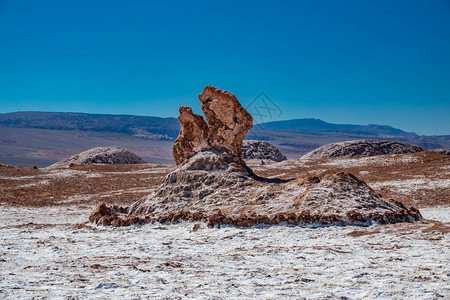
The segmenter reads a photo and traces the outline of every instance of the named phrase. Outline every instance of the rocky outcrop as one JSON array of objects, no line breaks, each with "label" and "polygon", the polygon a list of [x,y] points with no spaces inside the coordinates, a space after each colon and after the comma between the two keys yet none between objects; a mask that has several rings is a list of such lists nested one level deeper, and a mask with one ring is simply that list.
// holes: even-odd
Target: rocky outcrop
[{"label": "rocky outcrop", "polygon": [[63,160],[52,165],[48,168],[61,168],[68,167],[72,164],[138,164],[146,162],[134,153],[128,150],[118,147],[97,147],[85,151]]},{"label": "rocky outcrop", "polygon": [[412,153],[426,151],[422,147],[393,141],[362,140],[356,140],[354,141],[350,141],[328,144],[318,148],[304,155],[302,159],[334,158],[345,157],[360,157],[373,156],[387,154],[393,154]]},{"label": "rocky outcrop", "polygon": [[181,125],[181,129],[179,135],[175,141],[172,148],[172,153],[176,164],[179,165],[186,160],[193,156],[198,152],[202,150],[210,147],[208,140],[208,126],[202,116],[193,113],[191,107],[180,107],[179,112],[180,113],[178,119]]},{"label": "rocky outcrop", "polygon": [[173,155],[179,167],[166,176],[163,183],[150,195],[136,202],[128,208],[99,204],[90,217],[90,221],[99,224],[122,226],[137,223],[157,222],[204,221],[210,226],[227,224],[245,227],[259,225],[290,224],[294,225],[357,224],[390,223],[420,220],[421,216],[418,210],[404,207],[401,203],[388,201],[374,191],[362,181],[348,173],[326,175],[321,178],[313,177],[285,180],[259,177],[247,166],[241,157],[241,149],[242,141],[252,124],[251,116],[240,105],[233,94],[207,86],[199,96],[208,124],[188,107],[180,108],[180,122],[182,126],[180,134],[173,147]]},{"label": "rocky outcrop", "polygon": [[177,165],[181,164],[200,151],[211,149],[215,149],[228,152],[227,157],[230,161],[241,162],[242,158],[242,153],[241,148],[243,140],[248,131],[253,127],[253,121],[251,115],[243,108],[235,96],[231,93],[207,85],[199,96],[201,103],[201,108],[205,115],[206,121],[200,116],[193,113],[191,108],[187,107],[181,107],[180,110],[179,120],[182,128],[178,137],[174,143],[172,150],[173,156]]},{"label": "rocky outcrop", "polygon": [[254,140],[244,140],[242,147],[242,155],[243,159],[248,159],[269,160],[279,162],[287,159],[276,147],[271,144],[267,142]]},{"label": "rocky outcrop", "polygon": [[[164,222],[174,223],[182,221],[204,221],[210,226],[229,224],[237,226],[248,227],[259,225],[289,224],[294,225],[348,225],[352,224],[365,225],[415,221],[421,219],[419,211],[413,208],[406,208],[402,204],[385,200],[362,181],[347,172],[319,177],[311,177],[292,180],[272,180],[255,177],[239,165],[232,163],[223,165],[208,171],[204,170],[179,168],[167,175],[163,183],[150,195],[134,204],[123,213],[124,208],[102,206],[91,214],[90,220],[95,223],[109,225],[127,225],[135,223]],[[187,166],[199,160],[203,161],[206,156],[211,155],[210,160],[215,161],[215,156],[209,152],[202,152],[189,159]]]},{"label": "rocky outcrop", "polygon": [[430,151],[446,155],[450,155],[450,149],[440,148],[436,149]]}]

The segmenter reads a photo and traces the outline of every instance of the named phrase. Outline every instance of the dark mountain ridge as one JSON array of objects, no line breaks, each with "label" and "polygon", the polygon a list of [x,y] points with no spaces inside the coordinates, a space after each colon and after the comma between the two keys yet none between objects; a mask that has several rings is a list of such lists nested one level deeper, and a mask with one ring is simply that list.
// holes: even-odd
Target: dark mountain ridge
[{"label": "dark mountain ridge", "polygon": [[374,124],[364,125],[340,124],[335,124],[326,122],[319,119],[309,118],[302,119],[296,119],[263,123],[259,126],[272,130],[289,132],[308,133],[327,133],[364,135],[371,135],[383,137],[396,136],[418,136],[416,133],[408,132],[386,125],[378,125]]},{"label": "dark mountain ridge", "polygon": [[[46,166],[60,160],[93,147],[118,146],[131,150],[150,162],[172,162],[171,147],[173,142],[179,134],[180,126],[177,118],[148,117],[144,116],[76,113],[42,112],[29,111],[0,114],[0,163],[27,166]],[[255,125],[245,138],[267,141],[276,146],[285,155],[289,158],[298,158],[310,151],[326,144],[345,141],[365,139],[382,140],[391,140],[420,146],[427,149],[444,148],[450,148],[450,135],[442,136],[422,136],[384,125],[365,125],[335,124],[316,119],[293,119],[295,120],[277,121]]]},{"label": "dark mountain ridge", "polygon": [[[169,117],[167,118],[129,115],[93,114],[83,113],[59,112],[46,112],[25,111],[0,114],[0,126],[19,128],[34,128],[56,130],[73,130],[123,133],[137,136],[141,135],[150,137],[154,136],[155,139],[173,139],[177,137],[180,127],[177,118]],[[335,124],[312,118],[306,118],[302,119],[297,119],[269,122],[255,125],[255,129],[262,128],[269,130],[303,133],[312,133],[370,135],[383,137],[398,136],[418,136],[416,133],[404,131],[390,126],[371,124],[367,125]]]},{"label": "dark mountain ridge", "polygon": [[180,127],[177,118],[172,118],[150,117],[145,116],[125,115],[93,114],[64,112],[43,112],[25,111],[23,112],[17,112],[0,114],[0,126],[19,128],[33,128],[55,130],[73,130],[103,132],[111,132],[120,133],[160,140],[170,140],[178,135]]}]

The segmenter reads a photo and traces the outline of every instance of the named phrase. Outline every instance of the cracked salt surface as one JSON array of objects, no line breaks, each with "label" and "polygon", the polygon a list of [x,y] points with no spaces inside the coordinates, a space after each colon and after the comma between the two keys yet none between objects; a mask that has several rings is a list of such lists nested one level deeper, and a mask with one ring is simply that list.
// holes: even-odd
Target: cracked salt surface
[{"label": "cracked salt surface", "polygon": [[422,215],[425,219],[429,219],[438,221],[446,223],[450,223],[450,207],[434,207],[430,208],[421,208],[420,211]]},{"label": "cracked salt surface", "polygon": [[33,183],[26,184],[15,187],[17,188],[15,189],[26,188],[42,185],[48,185],[50,183],[49,180],[43,180]]},{"label": "cracked salt surface", "polygon": [[282,170],[288,170],[298,168],[309,168],[312,166],[306,165],[303,161],[288,159],[290,160],[285,160],[280,162],[264,161],[266,165],[261,165],[261,160],[246,160],[247,165],[253,169],[255,171],[261,171],[273,169]]},{"label": "cracked salt surface", "polygon": [[5,176],[0,177],[0,179],[7,180],[27,180],[31,179],[48,178],[63,178],[77,176],[82,176],[88,178],[102,177],[104,175],[100,173],[93,173],[88,171],[72,170],[64,169],[66,170],[52,170],[51,172],[43,174],[39,174],[34,176],[30,176],[10,177],[3,177]]},{"label": "cracked salt surface", "polygon": [[319,165],[330,166],[353,167],[357,167],[375,164],[380,165],[387,166],[391,165],[395,163],[415,163],[420,162],[420,158],[416,157],[413,155],[394,155],[382,155],[366,157],[358,158],[338,158],[332,159],[328,162],[322,163]]},{"label": "cracked salt surface", "polygon": [[[193,230],[193,222],[170,225],[147,225],[131,227],[111,227],[93,226],[85,223],[91,207],[48,207],[44,208],[0,207],[1,220],[0,231],[0,298],[13,299],[40,297],[61,299],[70,296],[82,298],[174,298],[181,297],[207,299],[265,298],[270,299],[306,297],[312,299],[325,297],[358,299],[365,298],[399,299],[412,298],[428,299],[450,297],[449,280],[449,235],[438,232],[424,232],[418,228],[431,224],[411,224],[407,223],[383,226],[306,228],[279,226],[243,229],[233,227],[217,228],[206,228],[203,224],[197,232]],[[448,216],[449,208],[423,209],[424,215],[439,218]]]},{"label": "cracked salt surface", "polygon": [[414,178],[416,179],[399,180],[387,181],[383,181],[369,184],[373,188],[377,188],[384,187],[395,188],[397,192],[407,193],[409,194],[421,189],[427,189],[450,188],[450,179],[444,179]]}]

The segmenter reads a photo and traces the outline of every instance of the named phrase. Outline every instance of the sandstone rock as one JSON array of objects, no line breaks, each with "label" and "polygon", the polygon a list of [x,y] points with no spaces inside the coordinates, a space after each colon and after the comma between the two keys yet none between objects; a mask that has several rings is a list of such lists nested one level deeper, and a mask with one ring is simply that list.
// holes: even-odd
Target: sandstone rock
[{"label": "sandstone rock", "polygon": [[210,147],[208,140],[208,126],[202,116],[193,113],[191,107],[180,107],[179,111],[180,113],[178,119],[181,125],[180,133],[173,145],[172,151],[175,162],[178,165],[193,156],[198,152],[202,150]]},{"label": "sandstone rock", "polygon": [[96,147],[98,148],[93,148],[75,155],[69,158],[63,160],[52,165],[47,168],[66,168],[78,164],[136,164],[145,163],[145,161],[143,160],[134,153],[128,150],[118,147]]},{"label": "sandstone rock", "polygon": [[425,151],[424,149],[418,146],[392,141],[362,140],[354,140],[356,141],[351,141],[328,144],[318,148],[304,155],[302,159],[332,158],[345,157],[362,157],[389,154],[414,153],[417,152]]},{"label": "sandstone rock", "polygon": [[241,151],[242,143],[248,131],[252,128],[253,124],[252,116],[244,109],[233,94],[207,85],[199,98],[202,103],[201,108],[205,115],[208,126],[208,138],[210,143],[213,148],[229,150],[236,157],[241,158]]},{"label": "sandstone rock", "polygon": [[200,223],[196,223],[193,227],[191,231],[194,232],[198,231],[201,227],[201,224]]},{"label": "sandstone rock", "polygon": [[108,215],[108,208],[105,203],[101,203],[97,205],[97,206],[94,210],[90,215],[89,218],[90,222],[94,222],[99,220],[103,217]]},{"label": "sandstone rock", "polygon": [[230,152],[225,159],[237,162],[242,162],[242,152],[241,148],[244,137],[251,128],[253,123],[251,115],[244,109],[234,95],[208,85],[199,96],[201,103],[201,108],[205,115],[207,124],[201,116],[192,113],[192,110],[188,107],[181,107],[179,119],[182,128],[178,137],[173,145],[172,152],[177,165],[181,164],[197,153],[206,150],[213,149]]},{"label": "sandstone rock", "polygon": [[282,161],[287,159],[276,147],[267,142],[262,141],[250,140],[244,140],[242,147],[242,155],[243,159],[251,159],[270,160],[278,162]]},{"label": "sandstone rock", "polygon": [[122,226],[127,226],[139,223],[148,223],[144,218],[140,218],[136,216],[130,215],[124,218],[120,216],[124,214],[128,211],[128,208],[119,207],[115,205],[111,207],[108,207],[103,203],[97,205],[93,212],[89,215],[89,221],[93,223],[105,225]]}]

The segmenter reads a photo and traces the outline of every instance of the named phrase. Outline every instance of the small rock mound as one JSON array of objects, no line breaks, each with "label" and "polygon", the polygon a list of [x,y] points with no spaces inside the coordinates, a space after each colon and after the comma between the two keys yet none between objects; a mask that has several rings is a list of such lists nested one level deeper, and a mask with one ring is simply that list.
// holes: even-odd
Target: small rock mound
[{"label": "small rock mound", "polygon": [[304,155],[302,158],[309,159],[328,158],[351,157],[363,157],[390,154],[412,153],[426,151],[422,147],[393,141],[362,140],[361,140],[357,140],[353,141],[349,141],[329,144],[320,147]]},{"label": "small rock mound", "polygon": [[249,159],[270,160],[279,162],[287,159],[276,147],[269,143],[263,141],[251,140],[244,140],[242,147],[242,155],[243,159]]},{"label": "small rock mound", "polygon": [[98,148],[93,148],[75,155],[69,158],[65,159],[50,166],[49,168],[59,168],[70,167],[71,164],[140,164],[146,162],[134,153],[128,150],[118,147],[96,147]]},{"label": "small rock mound", "polygon": [[436,149],[430,151],[446,155],[450,155],[450,149],[443,148],[440,148]]},{"label": "small rock mound", "polygon": [[386,201],[362,181],[348,173],[330,175],[289,180],[262,178],[258,176],[246,165],[241,156],[241,143],[247,132],[252,126],[251,116],[242,108],[234,95],[212,87],[206,87],[203,93],[199,96],[208,124],[199,116],[193,114],[191,109],[186,107],[180,108],[180,121],[182,128],[173,148],[173,154],[178,167],[166,176],[163,183],[150,195],[136,202],[128,208],[99,204],[89,218],[92,223],[120,226],[138,223],[156,222],[205,221],[210,226],[230,225],[248,227],[260,224],[270,225],[281,224],[337,224],[341,225],[356,224],[390,223],[420,220],[421,216],[418,210],[404,207],[401,203]]}]

